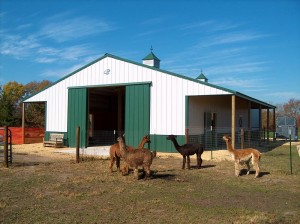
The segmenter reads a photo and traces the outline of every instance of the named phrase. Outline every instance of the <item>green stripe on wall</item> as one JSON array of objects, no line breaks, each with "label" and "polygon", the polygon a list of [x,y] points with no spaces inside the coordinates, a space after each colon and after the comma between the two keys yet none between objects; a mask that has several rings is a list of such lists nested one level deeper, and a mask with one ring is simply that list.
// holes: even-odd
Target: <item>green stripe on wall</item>
[{"label": "green stripe on wall", "polygon": [[[150,135],[150,141],[151,139],[150,148],[151,150],[155,150],[158,152],[165,152],[169,153],[178,152],[171,141],[166,139],[167,135]],[[185,144],[185,137],[184,135],[182,136],[177,136],[177,140],[179,145],[181,145]]]}]

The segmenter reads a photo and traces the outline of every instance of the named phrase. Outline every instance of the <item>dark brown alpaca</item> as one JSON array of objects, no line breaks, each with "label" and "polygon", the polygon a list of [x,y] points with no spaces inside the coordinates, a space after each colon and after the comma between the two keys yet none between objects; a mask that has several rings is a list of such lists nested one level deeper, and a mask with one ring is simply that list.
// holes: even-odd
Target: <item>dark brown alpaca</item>
[{"label": "dark brown alpaca", "polygon": [[169,135],[168,137],[167,135],[167,140],[171,140],[173,143],[177,151],[183,156],[183,160],[182,169],[185,169],[186,157],[187,159],[187,166],[189,170],[190,168],[190,155],[192,155],[196,154],[197,158],[197,167],[198,169],[201,168],[202,160],[201,156],[204,150],[203,146],[200,144],[185,144],[181,146],[178,143],[176,139],[178,137],[174,135]]},{"label": "dark brown alpaca", "polygon": [[[110,148],[110,165],[109,167],[111,172],[113,172],[113,165],[116,160],[117,171],[120,171],[120,158],[122,157],[121,155],[119,143],[114,143]],[[144,145],[149,142],[150,142],[150,138],[149,135],[145,135],[142,139],[140,143],[137,148],[139,149],[144,148]],[[131,151],[136,150],[131,146],[126,145],[126,149],[127,151]]]},{"label": "dark brown alpaca", "polygon": [[[146,173],[145,178],[148,178],[150,175],[150,167],[152,163],[153,159],[156,155],[156,152],[152,153],[149,149],[142,148],[137,150],[131,151],[126,150],[126,147],[124,139],[122,137],[118,137],[117,140],[119,142],[120,150],[122,157],[125,161],[128,164],[126,165],[134,168],[134,175],[138,180],[138,167],[141,166],[143,167]],[[125,175],[126,169],[126,167],[122,172],[123,175]]]}]

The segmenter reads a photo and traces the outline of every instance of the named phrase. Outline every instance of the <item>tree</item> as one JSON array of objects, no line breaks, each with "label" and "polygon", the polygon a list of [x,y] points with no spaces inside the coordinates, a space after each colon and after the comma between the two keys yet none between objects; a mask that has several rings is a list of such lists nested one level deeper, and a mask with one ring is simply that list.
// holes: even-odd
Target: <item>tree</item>
[{"label": "tree", "polygon": [[300,100],[294,99],[290,99],[287,103],[283,104],[281,104],[277,105],[276,117],[281,116],[289,116],[295,118],[297,121],[297,125],[299,128],[300,124]]},{"label": "tree", "polygon": [[[51,84],[51,81],[46,80],[39,82],[31,82],[24,86],[16,81],[9,82],[2,87],[0,85],[0,127],[5,125],[10,126],[21,126],[22,120],[22,102],[25,98],[30,96],[43,89],[47,86]],[[26,116],[25,120],[28,121],[29,126],[40,126],[38,127],[44,126],[45,121],[44,120],[45,107],[43,103],[41,104],[28,104],[27,107],[28,111],[26,112]]]},{"label": "tree", "polygon": [[21,125],[22,117],[22,111],[20,105],[22,98],[24,94],[24,86],[14,81],[15,82],[9,82],[5,85],[3,87],[1,91],[1,95],[0,106],[1,113],[0,126],[5,126],[3,125],[12,126],[19,126]]},{"label": "tree", "polygon": [[[27,125],[31,127],[43,127],[45,124],[45,104],[43,103],[30,103],[26,105],[26,109],[25,120]],[[44,80],[40,82],[33,81],[25,85],[24,90],[25,88],[25,97],[28,97],[40,91],[45,88],[51,84],[51,82],[47,80]]]},{"label": "tree", "polygon": [[300,100],[292,99],[290,99],[289,102],[283,105],[284,110],[285,114],[291,117],[298,119],[298,118],[300,114]]}]

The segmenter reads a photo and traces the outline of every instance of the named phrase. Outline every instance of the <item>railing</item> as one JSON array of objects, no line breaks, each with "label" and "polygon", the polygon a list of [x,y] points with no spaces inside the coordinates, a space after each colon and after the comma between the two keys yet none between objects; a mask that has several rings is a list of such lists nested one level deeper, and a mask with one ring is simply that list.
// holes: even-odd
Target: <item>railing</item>
[{"label": "railing", "polygon": [[[189,127],[187,132],[188,134],[187,139],[189,143],[198,143],[203,144],[206,150],[213,150],[226,149],[226,144],[223,138],[224,135],[228,135],[232,137],[231,134],[231,127],[227,127],[210,129],[205,129],[197,127]],[[274,133],[273,131],[251,129],[237,128],[234,137],[235,141],[234,144],[236,148],[242,148],[257,147],[255,148],[261,147],[262,144],[266,142],[273,141],[273,137]]]}]

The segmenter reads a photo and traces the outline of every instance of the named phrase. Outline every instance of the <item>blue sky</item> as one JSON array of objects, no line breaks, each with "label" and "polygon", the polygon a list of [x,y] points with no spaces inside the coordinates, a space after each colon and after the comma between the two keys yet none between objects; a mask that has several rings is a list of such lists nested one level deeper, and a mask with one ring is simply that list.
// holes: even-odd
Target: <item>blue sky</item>
[{"label": "blue sky", "polygon": [[272,104],[284,103],[293,98],[300,99],[300,0],[272,0],[250,1],[226,0],[198,1],[160,1],[156,0],[150,1],[116,1],[62,0],[40,1],[0,0],[0,86],[12,80],[25,84],[34,81],[46,80],[55,81],[107,53],[138,62],[150,52],[151,44],[155,54],[161,61],[161,68],[173,72],[190,77],[195,78],[203,71],[209,82],[224,87],[241,92],[247,95]]}]

